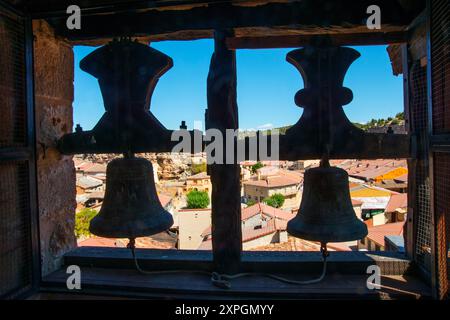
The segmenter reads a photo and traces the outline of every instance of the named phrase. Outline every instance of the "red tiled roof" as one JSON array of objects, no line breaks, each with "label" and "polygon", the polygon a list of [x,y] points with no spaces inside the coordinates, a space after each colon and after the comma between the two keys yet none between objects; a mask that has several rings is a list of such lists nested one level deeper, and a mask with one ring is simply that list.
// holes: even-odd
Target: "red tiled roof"
[{"label": "red tiled roof", "polygon": [[164,194],[158,194],[158,197],[160,202],[163,208],[164,207],[165,207],[171,202],[172,198],[171,196]]},{"label": "red tiled roof", "polygon": [[278,187],[294,185],[300,184],[303,180],[303,172],[288,170],[274,168],[270,168],[272,169],[267,173],[267,177],[263,179],[257,180],[249,180],[243,183],[245,185],[249,185],[265,187]]},{"label": "red tiled roof", "polygon": [[[287,221],[274,218],[268,221],[266,226],[261,228],[257,228],[251,227],[242,229],[242,242],[246,242],[274,233],[278,231],[285,231],[287,227]],[[206,250],[210,250],[212,247],[212,241],[210,236],[208,239],[202,242],[198,249]],[[210,235],[211,230],[209,226],[202,234],[203,237]]]},{"label": "red tiled roof", "polygon": [[408,175],[407,173],[398,177],[394,178],[395,181],[404,182],[402,183],[407,183],[408,181]]},{"label": "red tiled roof", "polygon": [[290,212],[269,206],[263,203],[258,203],[263,213],[268,215],[273,218],[273,217],[281,219],[287,221],[288,221],[296,216]]},{"label": "red tiled roof", "polygon": [[352,250],[348,245],[341,243],[327,243],[327,249],[334,251],[352,251]]},{"label": "red tiled roof", "polygon": [[199,209],[201,208],[195,209],[190,209],[184,208],[186,209],[179,209],[178,212],[209,212],[207,211],[211,212],[211,208],[207,208]]},{"label": "red tiled roof", "polygon": [[394,169],[401,167],[407,167],[406,160],[397,160],[379,159],[374,160],[370,160],[356,161],[350,164],[346,164],[341,167],[346,170],[350,176],[361,177],[367,179],[375,178],[375,177],[389,172]]},{"label": "red tiled roof", "polygon": [[106,172],[107,165],[105,164],[96,163],[92,163],[92,165],[81,168],[80,169],[87,173],[94,172]]},{"label": "red tiled roof", "polygon": [[385,210],[385,212],[393,212],[397,210],[395,209],[404,209],[408,207],[407,194],[405,193],[401,193],[399,194],[395,194],[391,195],[390,199]]},{"label": "red tiled roof", "polygon": [[194,175],[190,176],[185,179],[189,180],[195,180],[206,179],[210,179],[210,176],[205,172],[201,172],[199,173],[198,173]]},{"label": "red tiled roof", "polygon": [[[263,203],[257,203],[249,207],[242,209],[241,216],[241,221],[244,221],[258,214],[264,214],[272,218],[277,218],[277,223],[280,228],[284,225],[287,225],[287,221],[295,217],[296,214],[276,208],[274,208]],[[205,237],[211,234],[211,226],[210,226],[204,230],[200,236]],[[286,226],[283,227],[286,229]]]},{"label": "red tiled roof", "polygon": [[249,207],[243,209],[241,215],[241,220],[244,221],[258,214],[262,213],[267,215],[273,218],[274,217],[288,221],[294,217],[295,215],[290,212],[269,206],[263,203],[257,203]]},{"label": "red tiled roof", "polygon": [[[176,241],[168,236],[162,233],[149,237],[142,237],[136,238],[136,242],[135,244],[137,248],[142,248],[165,249],[174,249]],[[78,247],[126,247],[128,243],[129,239],[120,239],[97,237],[92,237],[85,240],[78,242]],[[154,237],[158,237],[161,239],[154,239]]]},{"label": "red tiled roof", "polygon": [[261,204],[259,203],[257,203],[249,207],[242,209],[241,214],[241,220],[244,221],[258,214],[261,214],[262,212]]},{"label": "red tiled roof", "polygon": [[266,226],[258,229],[259,228],[256,229],[252,227],[248,228],[244,228],[242,231],[242,241],[245,242],[253,240],[266,235],[271,234],[277,231],[285,231],[287,226],[287,221],[281,221],[277,219],[272,219],[268,221]]},{"label": "red tiled roof", "polygon": [[78,242],[78,246],[81,247],[87,247],[91,246],[102,247],[116,247],[116,239],[97,237],[94,237]]},{"label": "red tiled roof", "polygon": [[212,240],[210,239],[207,240],[202,242],[198,248],[198,250],[212,250]]},{"label": "red tiled roof", "polygon": [[385,239],[384,241],[385,236],[392,235],[402,235],[403,233],[403,227],[405,222],[403,220],[402,222],[390,223],[382,225],[371,227],[368,228],[368,234],[367,238],[374,242],[383,247],[385,246]]},{"label": "red tiled roof", "polygon": [[277,219],[272,219],[270,220],[269,220],[266,226],[258,229],[252,228],[254,227],[247,228],[243,228],[242,233],[242,242],[245,242],[253,240],[266,235],[271,234],[277,231],[276,220]]},{"label": "red tiled roof", "polygon": [[244,182],[244,185],[250,185],[264,187],[280,187],[294,185],[298,184],[302,181],[300,180],[285,176],[270,176],[265,179],[259,180],[251,180]]},{"label": "red tiled roof", "polygon": [[93,191],[95,192],[88,193],[87,196],[91,199],[103,199],[105,194],[105,192],[103,191]]},{"label": "red tiled roof", "polygon": [[240,164],[242,166],[252,166],[258,162],[249,160],[247,161],[241,161]]}]

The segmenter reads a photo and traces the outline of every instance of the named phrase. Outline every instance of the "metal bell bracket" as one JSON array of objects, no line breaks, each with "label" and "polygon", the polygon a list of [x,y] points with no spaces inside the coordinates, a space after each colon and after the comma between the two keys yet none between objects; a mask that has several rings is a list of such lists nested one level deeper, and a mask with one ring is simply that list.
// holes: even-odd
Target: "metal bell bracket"
[{"label": "metal bell bracket", "polygon": [[[85,57],[80,63],[80,68],[98,79],[104,102],[105,112],[99,121],[92,130],[84,131],[78,124],[74,133],[64,135],[58,142],[58,148],[62,154],[100,153],[149,152],[170,152],[179,141],[171,141],[172,131],[165,128],[150,111],[150,103],[152,94],[159,78],[173,66],[172,58],[157,50],[126,37],[118,40],[116,39]],[[193,138],[195,131],[188,131]],[[201,150],[193,150],[197,152]]]},{"label": "metal bell bracket", "polygon": [[288,130],[285,135],[280,135],[280,160],[317,159],[326,154],[330,159],[349,158],[369,159],[376,158],[405,158],[410,157],[410,136],[403,134],[368,133],[354,126],[347,118],[342,107],[352,101],[353,95],[350,89],[343,86],[344,77],[349,67],[361,54],[352,48],[329,46],[311,46],[289,52],[286,57],[287,61],[296,67],[304,80],[304,89],[299,90],[295,96],[295,103],[304,109],[302,116],[297,123]]}]

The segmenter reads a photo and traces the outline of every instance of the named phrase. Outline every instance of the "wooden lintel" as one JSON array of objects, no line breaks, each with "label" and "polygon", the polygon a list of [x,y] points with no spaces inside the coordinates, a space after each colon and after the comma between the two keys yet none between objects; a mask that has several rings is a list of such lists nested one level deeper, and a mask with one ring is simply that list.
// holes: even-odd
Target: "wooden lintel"
[{"label": "wooden lintel", "polygon": [[[160,10],[156,9],[123,11],[119,12],[82,15],[81,29],[68,30],[66,24],[67,15],[47,18],[58,34],[72,41],[88,40],[114,37],[123,35],[132,36],[154,36],[189,31],[189,38],[197,31],[201,31],[204,36],[210,30],[250,29],[257,28],[271,30],[276,30],[282,34],[292,34],[292,31],[308,31],[349,33],[353,28],[366,30],[365,20],[370,16],[366,13],[368,5],[378,5],[383,13],[381,29],[385,32],[389,30],[406,28],[419,13],[405,10],[397,1],[387,0],[343,0],[327,1],[305,0],[282,3],[275,2],[252,6],[243,6],[228,2],[209,3],[208,5],[194,7],[188,10],[184,9]],[[237,36],[241,35],[236,31]]]},{"label": "wooden lintel", "polygon": [[291,35],[279,36],[257,37],[233,37],[226,40],[228,49],[254,49],[277,48],[295,48],[314,43],[326,43],[335,46],[360,45],[371,45],[394,44],[407,42],[407,32],[402,31],[388,33],[380,32],[341,34],[307,35]]}]

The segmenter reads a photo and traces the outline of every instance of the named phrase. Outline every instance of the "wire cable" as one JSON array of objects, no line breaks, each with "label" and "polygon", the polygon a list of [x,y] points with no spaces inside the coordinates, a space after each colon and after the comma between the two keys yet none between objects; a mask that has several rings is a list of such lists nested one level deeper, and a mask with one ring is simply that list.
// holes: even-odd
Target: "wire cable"
[{"label": "wire cable", "polygon": [[200,270],[171,270],[149,271],[144,270],[140,267],[135,250],[135,239],[131,239],[127,247],[131,250],[136,269],[141,273],[147,275],[170,274],[178,274],[185,273],[206,275],[211,277],[211,283],[217,287],[224,289],[231,289],[231,280],[244,277],[255,276],[270,278],[278,281],[284,283],[296,285],[307,285],[317,283],[323,280],[325,277],[327,269],[327,262],[328,252],[325,244],[321,244],[321,249],[323,266],[321,274],[318,278],[300,281],[301,280],[294,280],[268,273],[251,272],[234,274],[235,275],[221,274],[217,272],[211,272]]}]

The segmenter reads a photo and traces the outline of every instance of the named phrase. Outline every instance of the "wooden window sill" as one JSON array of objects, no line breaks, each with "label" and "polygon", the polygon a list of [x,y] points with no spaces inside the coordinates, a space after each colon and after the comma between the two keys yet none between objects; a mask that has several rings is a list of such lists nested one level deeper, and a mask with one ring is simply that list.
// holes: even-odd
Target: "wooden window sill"
[{"label": "wooden window sill", "polygon": [[[427,298],[431,296],[430,289],[416,275],[412,263],[402,255],[390,252],[330,252],[327,275],[323,281],[316,284],[302,286],[283,283],[272,279],[258,276],[245,277],[231,280],[231,289],[222,289],[213,285],[207,275],[183,273],[144,275],[136,271],[128,249],[114,248],[83,247],[72,251],[65,256],[64,261],[65,266],[74,264],[81,267],[82,275],[81,282],[83,290],[67,290],[66,285],[67,275],[65,267],[43,278],[41,289],[42,293],[55,293],[62,294],[68,298],[82,295],[111,296],[126,298],[150,297],[211,299],[252,298],[325,299],[370,299]],[[302,280],[313,278],[321,271],[320,253],[312,252],[242,252],[242,272],[271,272],[291,279]],[[187,269],[213,271],[211,251],[163,250],[141,249],[137,251],[141,267],[147,270],[166,270]],[[381,290],[369,290],[366,285],[367,277],[366,270],[368,265],[378,264],[382,272]]]}]

